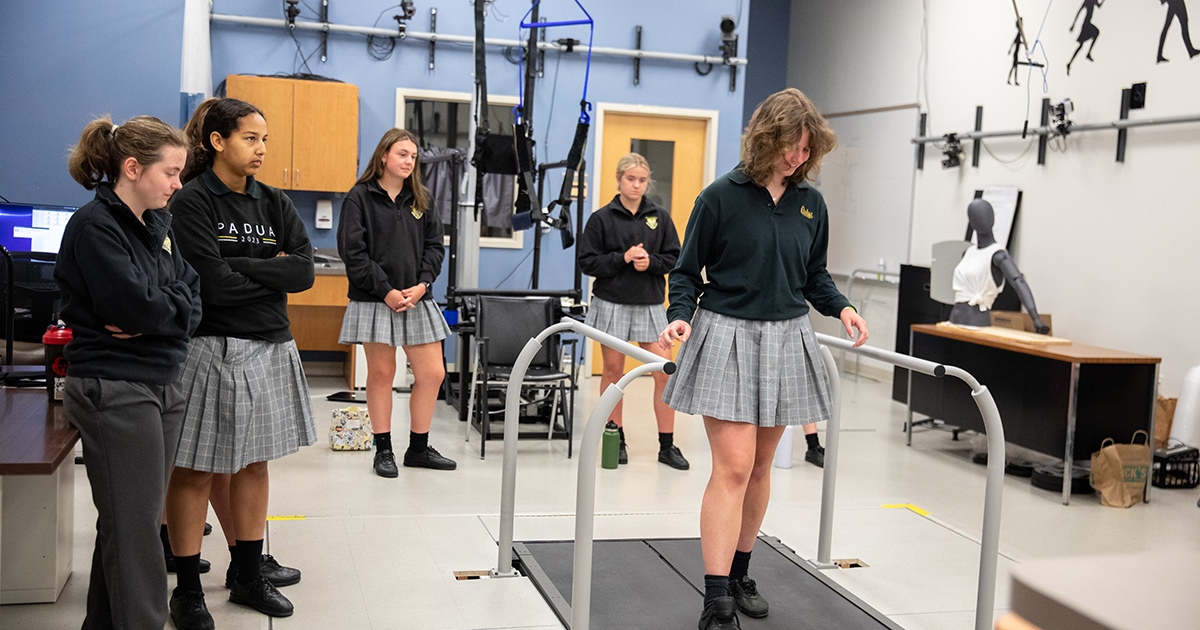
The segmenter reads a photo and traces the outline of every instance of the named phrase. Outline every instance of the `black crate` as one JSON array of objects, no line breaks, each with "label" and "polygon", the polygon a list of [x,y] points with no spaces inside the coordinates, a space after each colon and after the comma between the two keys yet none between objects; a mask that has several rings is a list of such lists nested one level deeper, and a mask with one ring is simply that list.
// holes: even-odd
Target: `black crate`
[{"label": "black crate", "polygon": [[1200,451],[1195,448],[1183,446],[1155,451],[1153,458],[1152,486],[1160,488],[1194,488],[1200,485]]}]

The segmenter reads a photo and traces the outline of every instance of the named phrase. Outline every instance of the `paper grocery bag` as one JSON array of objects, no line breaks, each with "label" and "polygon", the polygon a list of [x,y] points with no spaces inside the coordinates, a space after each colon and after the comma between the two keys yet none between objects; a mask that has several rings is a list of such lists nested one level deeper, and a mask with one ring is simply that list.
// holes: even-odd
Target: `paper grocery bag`
[{"label": "paper grocery bag", "polygon": [[1155,437],[1155,449],[1162,449],[1166,448],[1168,443],[1178,398],[1167,398],[1160,395],[1157,400],[1154,431]]},{"label": "paper grocery bag", "polygon": [[[1100,450],[1091,455],[1091,484],[1100,496],[1102,505],[1113,507],[1128,508],[1142,501],[1146,483],[1149,479],[1149,473],[1152,460],[1152,453],[1148,440],[1148,435],[1143,429],[1136,432],[1130,444],[1118,444],[1111,438],[1105,439]],[[1143,442],[1139,444],[1135,442],[1139,433],[1143,436]]]}]

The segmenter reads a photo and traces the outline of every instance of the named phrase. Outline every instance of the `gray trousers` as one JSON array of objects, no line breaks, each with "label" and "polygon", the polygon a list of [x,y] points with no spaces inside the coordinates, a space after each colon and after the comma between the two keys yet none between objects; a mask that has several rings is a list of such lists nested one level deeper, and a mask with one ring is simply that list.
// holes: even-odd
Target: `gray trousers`
[{"label": "gray trousers", "polygon": [[84,630],[135,630],[164,628],[167,617],[167,577],[159,533],[165,494],[179,439],[185,405],[180,384],[158,385],[136,382],[67,376],[63,406],[70,423],[80,430],[84,451],[84,459],[98,518]]}]

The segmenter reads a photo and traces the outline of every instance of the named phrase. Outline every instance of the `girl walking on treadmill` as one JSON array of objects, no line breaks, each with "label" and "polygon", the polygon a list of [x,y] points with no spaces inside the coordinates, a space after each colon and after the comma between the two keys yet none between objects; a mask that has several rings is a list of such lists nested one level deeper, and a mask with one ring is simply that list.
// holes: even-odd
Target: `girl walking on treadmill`
[{"label": "girl walking on treadmill", "polygon": [[398,476],[390,435],[397,346],[402,347],[415,376],[409,401],[410,421],[409,444],[403,458],[403,466],[453,471],[457,464],[431,447],[428,438],[439,389],[444,378],[442,341],[450,330],[432,298],[432,283],[440,271],[444,253],[442,225],[436,213],[431,213],[429,195],[421,180],[417,139],[411,132],[393,128],[384,134],[361,177],[343,202],[337,235],[339,254],[346,266],[349,300],[338,343],[362,344],[367,363],[367,401],[376,447],[373,469],[378,476],[393,478]]},{"label": "girl walking on treadmill", "polygon": [[200,278],[176,248],[167,203],[181,186],[179,176],[186,163],[187,143],[180,131],[156,118],[141,115],[117,126],[106,116],[88,124],[69,158],[70,175],[88,190],[97,190],[94,200],[75,212],[65,228],[54,272],[62,297],[61,317],[72,329],[73,337],[64,350],[69,363],[64,394],[64,410],[69,422],[81,432],[85,465],[98,517],[84,628],[162,628],[166,621],[167,575],[156,536],[184,413],[184,397],[177,376],[187,354],[187,342],[201,320]]},{"label": "girl walking on treadmill", "polygon": [[769,501],[771,465],[776,446],[786,426],[827,420],[832,408],[827,377],[808,315],[809,303],[826,316],[839,318],[857,347],[868,338],[866,323],[837,289],[825,267],[829,232],[827,208],[820,193],[805,182],[818,171],[822,157],[836,146],[835,134],[808,98],[798,90],[791,88],[769,96],[755,111],[742,137],[743,163],[708,186],[696,200],[677,265],[670,275],[668,325],[659,338],[664,349],[683,341],[676,373],[670,377],[663,399],[678,412],[702,415],[712,451],[713,470],[702,501],[700,526],[706,588],[699,630],[739,629],[737,609],[752,617],[766,617],[770,607],[749,574],[750,556]]}]

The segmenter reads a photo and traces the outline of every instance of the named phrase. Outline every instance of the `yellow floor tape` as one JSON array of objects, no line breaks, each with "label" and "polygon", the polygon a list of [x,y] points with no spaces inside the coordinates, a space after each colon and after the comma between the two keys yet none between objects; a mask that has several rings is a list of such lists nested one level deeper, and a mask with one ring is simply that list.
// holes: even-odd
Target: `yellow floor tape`
[{"label": "yellow floor tape", "polygon": [[302,515],[283,515],[279,516],[268,516],[266,520],[270,521],[298,520],[306,520],[307,517]]},{"label": "yellow floor tape", "polygon": [[913,512],[919,515],[923,516],[927,516],[931,513],[914,505],[910,504],[894,504],[892,505],[882,505],[881,508],[903,508],[908,509]]}]

